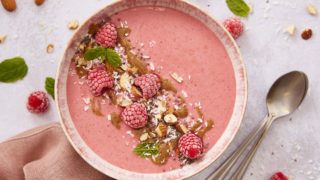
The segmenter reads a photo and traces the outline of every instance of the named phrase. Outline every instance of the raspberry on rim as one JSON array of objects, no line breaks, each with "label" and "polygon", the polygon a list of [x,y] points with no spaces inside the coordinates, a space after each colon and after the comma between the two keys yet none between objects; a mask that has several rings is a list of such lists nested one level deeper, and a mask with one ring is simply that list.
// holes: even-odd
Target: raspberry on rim
[{"label": "raspberry on rim", "polygon": [[106,71],[99,69],[95,69],[91,71],[90,71],[88,75],[88,79],[87,82],[89,86],[91,92],[94,96],[98,96],[104,93],[105,90],[112,87],[114,83],[113,78],[108,75]]},{"label": "raspberry on rim", "polygon": [[29,112],[34,113],[42,113],[47,111],[49,106],[49,100],[45,92],[41,91],[36,91],[34,92],[33,92],[29,95],[27,104],[26,105]]},{"label": "raspberry on rim", "polygon": [[98,44],[102,46],[107,48],[114,47],[116,45],[117,37],[117,33],[115,25],[113,23],[107,22],[109,23],[105,23],[98,31],[95,36],[95,39]]},{"label": "raspberry on rim", "polygon": [[186,157],[190,159],[194,159],[198,157],[201,153],[203,148],[203,144],[201,139],[196,135],[191,133],[187,133],[180,137],[178,144],[179,151]]},{"label": "raspberry on rim", "polygon": [[244,30],[244,26],[240,19],[236,17],[231,17],[227,19],[223,22],[223,26],[227,29],[234,39],[236,39],[240,36],[241,36]]},{"label": "raspberry on rim", "polygon": [[126,124],[132,128],[139,128],[143,127],[147,124],[148,118],[147,111],[145,105],[144,105],[140,103],[134,103],[129,106],[127,106],[121,114],[121,118]]},{"label": "raspberry on rim", "polygon": [[288,180],[288,178],[281,172],[276,172],[274,175],[273,174],[269,180]]},{"label": "raspberry on rim", "polygon": [[139,87],[142,91],[143,97],[146,98],[150,98],[157,94],[157,93],[159,90],[161,85],[160,80],[160,78],[155,74],[146,74],[141,76],[137,78],[136,77],[134,84]]}]

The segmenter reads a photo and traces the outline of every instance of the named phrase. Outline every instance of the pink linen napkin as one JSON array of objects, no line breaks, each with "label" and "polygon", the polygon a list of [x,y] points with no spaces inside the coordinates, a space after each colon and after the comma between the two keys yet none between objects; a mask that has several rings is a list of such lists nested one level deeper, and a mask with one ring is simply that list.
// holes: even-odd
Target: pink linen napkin
[{"label": "pink linen napkin", "polygon": [[104,175],[86,163],[77,153],[70,144],[65,135],[59,123],[53,123],[51,124],[39,127],[29,130],[0,143],[0,180],[18,180],[22,179],[31,180],[61,180],[59,179],[68,180],[110,180],[113,179]]}]

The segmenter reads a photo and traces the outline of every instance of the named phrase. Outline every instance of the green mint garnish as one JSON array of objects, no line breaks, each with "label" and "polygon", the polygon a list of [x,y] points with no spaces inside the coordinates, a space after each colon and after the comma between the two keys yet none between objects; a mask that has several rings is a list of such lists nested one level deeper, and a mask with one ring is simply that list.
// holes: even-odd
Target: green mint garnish
[{"label": "green mint garnish", "polygon": [[88,50],[84,55],[84,58],[87,60],[92,60],[100,57],[102,61],[103,61],[107,60],[109,64],[113,67],[118,67],[122,65],[122,63],[119,55],[113,50],[109,48],[99,47]]},{"label": "green mint garnish", "polygon": [[55,79],[51,78],[52,77],[47,77],[45,83],[45,88],[47,92],[47,93],[51,95],[53,99],[55,99],[54,90],[55,83]]},{"label": "green mint garnish", "polygon": [[134,153],[141,157],[146,158],[150,157],[159,153],[158,143],[142,143],[140,144],[134,149]]},{"label": "green mint garnish", "polygon": [[236,15],[244,17],[247,17],[250,10],[249,6],[242,0],[226,0],[226,2],[230,10]]},{"label": "green mint garnish", "polygon": [[25,63],[24,59],[19,57],[15,57],[15,58],[3,60],[0,64],[0,82],[8,83],[17,81],[18,80],[23,79],[26,75],[28,71],[28,68],[26,64]]}]

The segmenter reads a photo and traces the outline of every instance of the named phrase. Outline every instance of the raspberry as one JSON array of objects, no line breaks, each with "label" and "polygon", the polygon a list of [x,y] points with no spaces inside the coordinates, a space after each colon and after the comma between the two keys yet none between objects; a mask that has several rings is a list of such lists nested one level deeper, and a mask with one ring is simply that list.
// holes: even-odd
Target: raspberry
[{"label": "raspberry", "polygon": [[139,77],[135,79],[135,82],[134,82],[136,86],[140,87],[142,91],[143,97],[148,98],[154,97],[153,96],[157,93],[160,88],[161,84],[160,83],[160,79],[157,75],[153,74],[146,74],[144,75]]},{"label": "raspberry", "polygon": [[186,157],[192,159],[198,158],[200,154],[201,154],[203,146],[202,141],[197,135],[190,133],[186,133],[188,134],[185,134],[181,137],[180,138],[178,144],[179,151]]},{"label": "raspberry", "polygon": [[27,104],[26,105],[27,108],[29,112],[34,113],[42,113],[47,111],[49,106],[49,100],[45,92],[41,91],[37,91],[33,92],[29,95]]},{"label": "raspberry", "polygon": [[140,128],[145,126],[147,122],[148,118],[146,107],[143,104],[139,103],[134,103],[129,106],[127,106],[121,114],[121,119],[129,126],[133,128]]},{"label": "raspberry", "polygon": [[87,82],[89,86],[90,90],[93,95],[98,96],[104,93],[105,90],[112,87],[114,82],[113,83],[113,78],[108,75],[106,71],[99,69],[95,69],[91,71],[90,71],[88,75],[88,80]]},{"label": "raspberry", "polygon": [[288,178],[281,172],[276,172],[274,175],[273,174],[269,180],[288,180]]},{"label": "raspberry", "polygon": [[244,30],[244,26],[240,19],[235,17],[231,17],[227,19],[223,22],[223,26],[227,29],[234,39],[237,39],[241,34],[242,36],[242,34]]},{"label": "raspberry", "polygon": [[111,23],[106,23],[99,29],[95,36],[95,38],[96,42],[102,46],[107,47],[105,48],[114,47],[116,45],[117,35],[117,33],[115,25]]}]

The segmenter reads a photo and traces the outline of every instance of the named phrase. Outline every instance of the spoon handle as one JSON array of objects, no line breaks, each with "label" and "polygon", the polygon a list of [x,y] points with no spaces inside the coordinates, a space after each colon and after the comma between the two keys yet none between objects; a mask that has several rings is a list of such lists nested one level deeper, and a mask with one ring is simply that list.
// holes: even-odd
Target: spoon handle
[{"label": "spoon handle", "polygon": [[269,119],[269,118],[268,114],[264,119],[264,120],[260,122],[260,123],[257,127],[247,138],[236,151],[234,151],[232,155],[220,165],[220,167],[216,169],[214,173],[207,177],[207,180],[224,180],[229,171],[230,171],[236,162],[244,151],[252,141],[257,135],[260,131],[265,125]]},{"label": "spoon handle", "polygon": [[272,115],[269,115],[268,121],[262,133],[256,143],[251,149],[247,156],[245,158],[241,163],[238,168],[234,174],[231,178],[230,180],[242,180],[243,177],[253,157],[261,142],[264,136],[271,125],[273,121],[276,118]]}]

